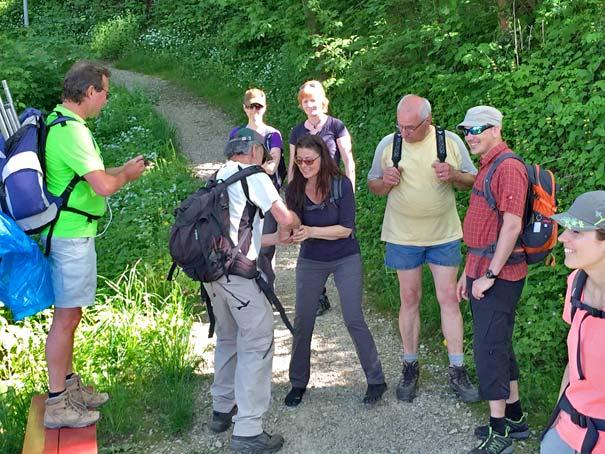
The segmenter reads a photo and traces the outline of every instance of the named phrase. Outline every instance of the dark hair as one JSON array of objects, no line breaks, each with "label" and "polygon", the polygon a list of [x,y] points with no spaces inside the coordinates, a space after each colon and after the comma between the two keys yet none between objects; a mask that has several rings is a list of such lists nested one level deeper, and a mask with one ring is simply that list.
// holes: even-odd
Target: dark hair
[{"label": "dark hair", "polygon": [[605,241],[605,229],[597,229],[596,232],[597,239],[601,241]]},{"label": "dark hair", "polygon": [[89,87],[93,86],[96,91],[103,91],[102,76],[110,78],[110,72],[108,68],[99,64],[89,61],[83,60],[75,63],[66,74],[64,79],[63,86],[62,101],[71,101],[79,104],[84,98]]},{"label": "dark hair", "polygon": [[[307,135],[299,139],[295,146],[295,151],[292,159],[296,159],[297,155],[299,149],[304,148],[312,149],[318,153],[321,159],[319,172],[317,178],[318,193],[322,194],[322,200],[325,200],[329,195],[332,177],[344,175],[330,154],[327,146],[323,139],[316,135]],[[290,209],[299,210],[303,209],[305,197],[305,188],[307,180],[302,174],[296,163],[293,167],[293,176],[292,181],[288,184],[286,194],[286,203]]]}]

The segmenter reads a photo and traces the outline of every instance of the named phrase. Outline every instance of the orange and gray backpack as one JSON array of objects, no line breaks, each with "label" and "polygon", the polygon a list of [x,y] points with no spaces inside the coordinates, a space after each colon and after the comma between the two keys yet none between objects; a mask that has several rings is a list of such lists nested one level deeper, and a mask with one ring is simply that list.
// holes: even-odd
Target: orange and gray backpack
[{"label": "orange and gray backpack", "polygon": [[[472,192],[484,198],[492,210],[497,213],[499,225],[502,225],[502,216],[497,208],[495,199],[491,189],[491,184],[493,176],[500,163],[507,159],[514,159],[524,164],[528,178],[528,188],[525,212],[523,219],[523,228],[518,240],[517,245],[506,264],[520,263],[524,261],[529,264],[539,263],[544,261],[548,264],[553,263],[551,252],[557,242],[558,226],[550,217],[556,213],[557,205],[556,197],[558,189],[553,172],[542,168],[538,164],[531,165],[524,162],[522,158],[509,151],[498,157],[491,165],[486,175],[483,186],[483,191],[479,191],[473,188]],[[491,258],[495,253],[497,241],[485,248],[469,248],[468,251],[472,254]]]}]

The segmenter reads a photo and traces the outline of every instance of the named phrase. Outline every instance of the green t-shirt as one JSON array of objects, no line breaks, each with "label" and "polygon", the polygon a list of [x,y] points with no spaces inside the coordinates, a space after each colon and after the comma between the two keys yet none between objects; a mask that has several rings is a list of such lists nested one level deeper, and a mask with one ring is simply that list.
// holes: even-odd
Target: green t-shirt
[{"label": "green t-shirt", "polygon": [[[52,127],[49,131],[46,144],[46,177],[48,190],[54,195],[60,196],[75,175],[83,176],[93,171],[105,169],[100,151],[90,131],[81,117],[61,105],[57,105],[54,110],[75,119]],[[65,211],[61,211],[52,236],[69,238],[90,237],[95,236],[97,231],[97,221],[89,222],[85,216]],[[103,215],[106,210],[105,198],[96,194],[88,183],[84,180],[77,183],[70,197],[68,206],[98,216]],[[53,112],[47,117],[47,125],[57,118],[57,114]]]}]

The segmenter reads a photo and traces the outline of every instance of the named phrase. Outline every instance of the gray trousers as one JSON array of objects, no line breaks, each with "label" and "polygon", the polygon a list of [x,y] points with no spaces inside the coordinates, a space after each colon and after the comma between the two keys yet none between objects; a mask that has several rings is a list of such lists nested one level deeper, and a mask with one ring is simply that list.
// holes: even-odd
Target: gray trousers
[{"label": "gray trousers", "polygon": [[353,341],[368,384],[380,384],[385,382],[384,376],[374,340],[365,321],[361,306],[362,302],[362,267],[360,255],[356,254],[334,261],[324,262],[298,258],[296,269],[296,313],[294,326],[295,330],[289,372],[290,381],[293,387],[306,387],[310,377],[311,338],[313,333],[319,299],[329,275],[333,274],[336,287],[339,295],[344,322]]},{"label": "gray trousers", "polygon": [[215,351],[214,380],[211,389],[214,410],[223,413],[229,412],[236,403],[238,407],[237,415],[233,418],[234,426],[233,434],[239,436],[255,436],[262,432],[262,416],[268,410],[270,402],[273,352],[273,314],[269,302],[253,280],[231,275],[228,283],[225,276],[215,282],[204,285],[211,298],[216,320],[215,330],[217,338]]}]

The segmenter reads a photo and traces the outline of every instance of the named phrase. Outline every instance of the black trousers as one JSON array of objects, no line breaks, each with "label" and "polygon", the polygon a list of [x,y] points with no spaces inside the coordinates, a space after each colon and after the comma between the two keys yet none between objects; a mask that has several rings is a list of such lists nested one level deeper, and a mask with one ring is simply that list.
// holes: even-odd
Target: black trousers
[{"label": "black trousers", "polygon": [[510,397],[510,381],[519,380],[519,371],[512,344],[516,305],[519,301],[525,282],[525,278],[518,281],[509,281],[497,279],[492,287],[485,293],[483,298],[479,300],[473,298],[471,290],[474,279],[467,277],[467,287],[470,300],[473,319],[473,351],[479,383],[479,391],[483,400],[504,400]]}]

